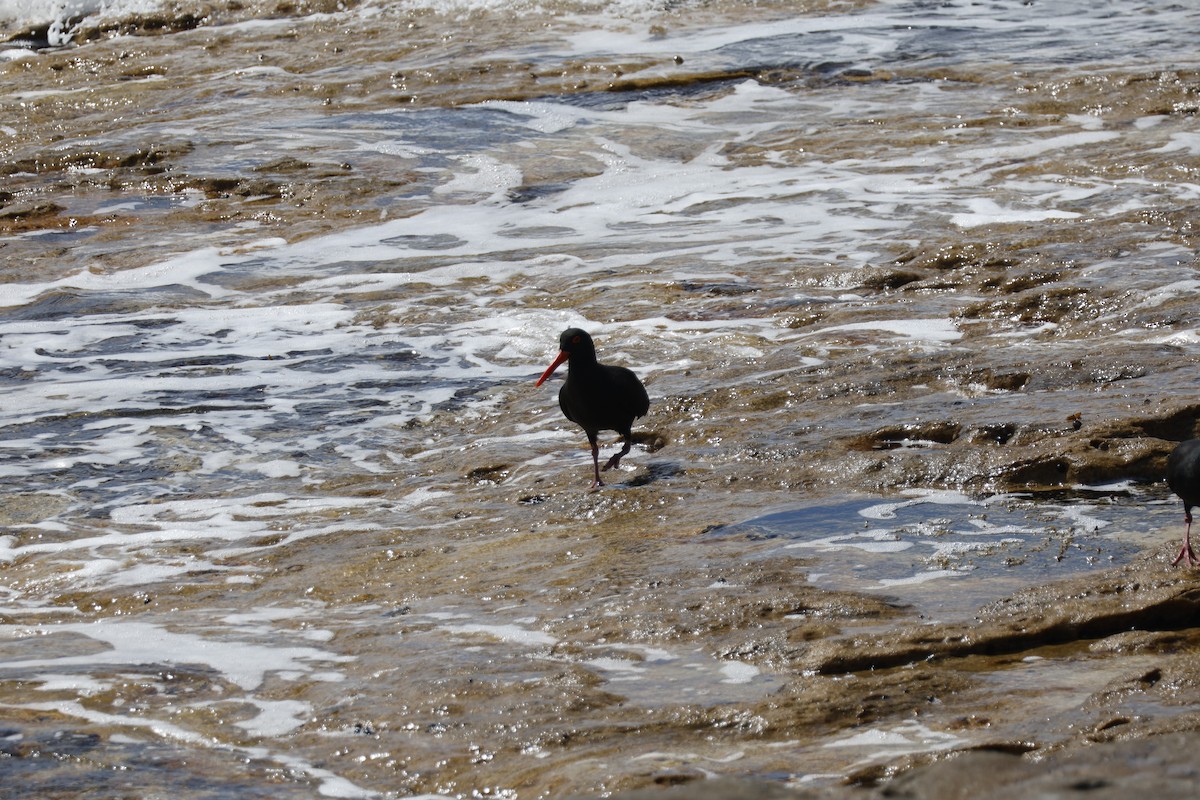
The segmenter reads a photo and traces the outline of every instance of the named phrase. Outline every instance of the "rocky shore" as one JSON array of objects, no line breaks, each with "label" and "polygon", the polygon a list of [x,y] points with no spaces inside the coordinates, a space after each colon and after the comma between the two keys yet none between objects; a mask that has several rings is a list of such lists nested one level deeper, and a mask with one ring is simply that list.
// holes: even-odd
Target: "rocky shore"
[{"label": "rocky shore", "polygon": [[[804,672],[792,684],[825,683],[830,704],[853,704],[864,723],[888,715],[926,716],[933,705],[942,719],[958,714],[958,724],[974,732],[974,744],[872,763],[835,786],[806,787],[759,781],[696,780],[665,790],[641,790],[615,795],[623,800],[682,798],[722,800],[758,799],[859,800],[890,798],[933,800],[1076,797],[1107,800],[1149,793],[1164,800],[1195,798],[1200,772],[1195,756],[1200,740],[1200,575],[1168,567],[1165,548],[1123,567],[1031,588],[981,609],[975,620],[961,623],[900,626],[879,634],[816,642],[802,661]],[[1057,703],[1042,696],[1036,684],[1011,693],[989,692],[987,675],[1035,662],[1053,662],[1055,669],[1076,675],[1079,689],[1075,723],[1051,736],[1044,725]],[[849,690],[840,697],[831,687],[840,684]]]}]

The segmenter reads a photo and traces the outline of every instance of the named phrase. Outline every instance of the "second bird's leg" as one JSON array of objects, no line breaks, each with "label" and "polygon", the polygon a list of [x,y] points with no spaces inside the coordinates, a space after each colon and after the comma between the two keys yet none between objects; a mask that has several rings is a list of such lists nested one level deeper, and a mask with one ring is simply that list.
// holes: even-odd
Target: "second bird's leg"
[{"label": "second bird's leg", "polygon": [[1200,565],[1200,557],[1197,556],[1192,547],[1190,541],[1190,530],[1193,519],[1190,511],[1185,511],[1185,534],[1182,546],[1176,558],[1172,561],[1172,565],[1177,565],[1181,560],[1188,566],[1193,566]]}]

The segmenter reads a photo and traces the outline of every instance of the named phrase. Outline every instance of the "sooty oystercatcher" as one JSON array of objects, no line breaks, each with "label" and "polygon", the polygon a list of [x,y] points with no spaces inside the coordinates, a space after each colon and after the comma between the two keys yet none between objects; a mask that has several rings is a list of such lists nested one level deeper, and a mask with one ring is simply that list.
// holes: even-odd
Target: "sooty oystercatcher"
[{"label": "sooty oystercatcher", "polygon": [[624,367],[601,364],[597,360],[593,341],[588,333],[578,328],[571,328],[561,333],[559,341],[560,352],[536,383],[539,387],[564,361],[568,361],[568,375],[559,392],[559,405],[566,418],[583,428],[590,443],[594,466],[593,490],[601,485],[597,437],[600,430],[614,430],[623,437],[623,449],[608,460],[603,470],[617,467],[622,457],[630,451],[632,444],[631,428],[634,420],[646,414],[649,407],[649,398],[644,386],[632,371]]},{"label": "sooty oystercatcher", "polygon": [[1190,530],[1193,519],[1191,514],[1193,506],[1200,505],[1200,439],[1192,439],[1180,443],[1171,453],[1167,462],[1167,482],[1172,491],[1183,500],[1185,512],[1185,532],[1182,546],[1179,553],[1172,563],[1174,565],[1182,561],[1189,566],[1200,565],[1200,560],[1192,548],[1190,541]]}]

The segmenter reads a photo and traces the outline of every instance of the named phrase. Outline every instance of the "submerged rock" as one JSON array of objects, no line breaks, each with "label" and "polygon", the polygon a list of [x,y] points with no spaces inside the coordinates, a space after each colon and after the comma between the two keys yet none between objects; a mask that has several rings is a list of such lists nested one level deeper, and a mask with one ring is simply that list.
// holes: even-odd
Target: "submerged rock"
[{"label": "submerged rock", "polygon": [[1048,646],[1090,642],[1135,631],[1154,632],[1186,630],[1200,621],[1200,581],[1183,571],[1166,571],[1156,559],[1032,588],[984,608],[972,622],[912,626],[893,630],[880,636],[825,641],[815,645],[803,662],[805,668],[824,674],[874,670],[972,656],[996,656],[1033,652]]}]

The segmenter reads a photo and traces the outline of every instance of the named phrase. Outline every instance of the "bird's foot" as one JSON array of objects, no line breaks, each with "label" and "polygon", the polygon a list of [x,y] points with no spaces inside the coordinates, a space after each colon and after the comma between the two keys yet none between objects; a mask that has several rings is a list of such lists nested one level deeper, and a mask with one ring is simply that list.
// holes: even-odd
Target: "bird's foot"
[{"label": "bird's foot", "polygon": [[1185,543],[1181,548],[1179,553],[1171,563],[1176,566],[1182,561],[1186,566],[1191,567],[1200,565],[1200,557],[1198,557],[1189,543]]},{"label": "bird's foot", "polygon": [[606,470],[617,468],[623,455],[619,454],[610,458],[602,469],[602,471],[608,471]]}]

